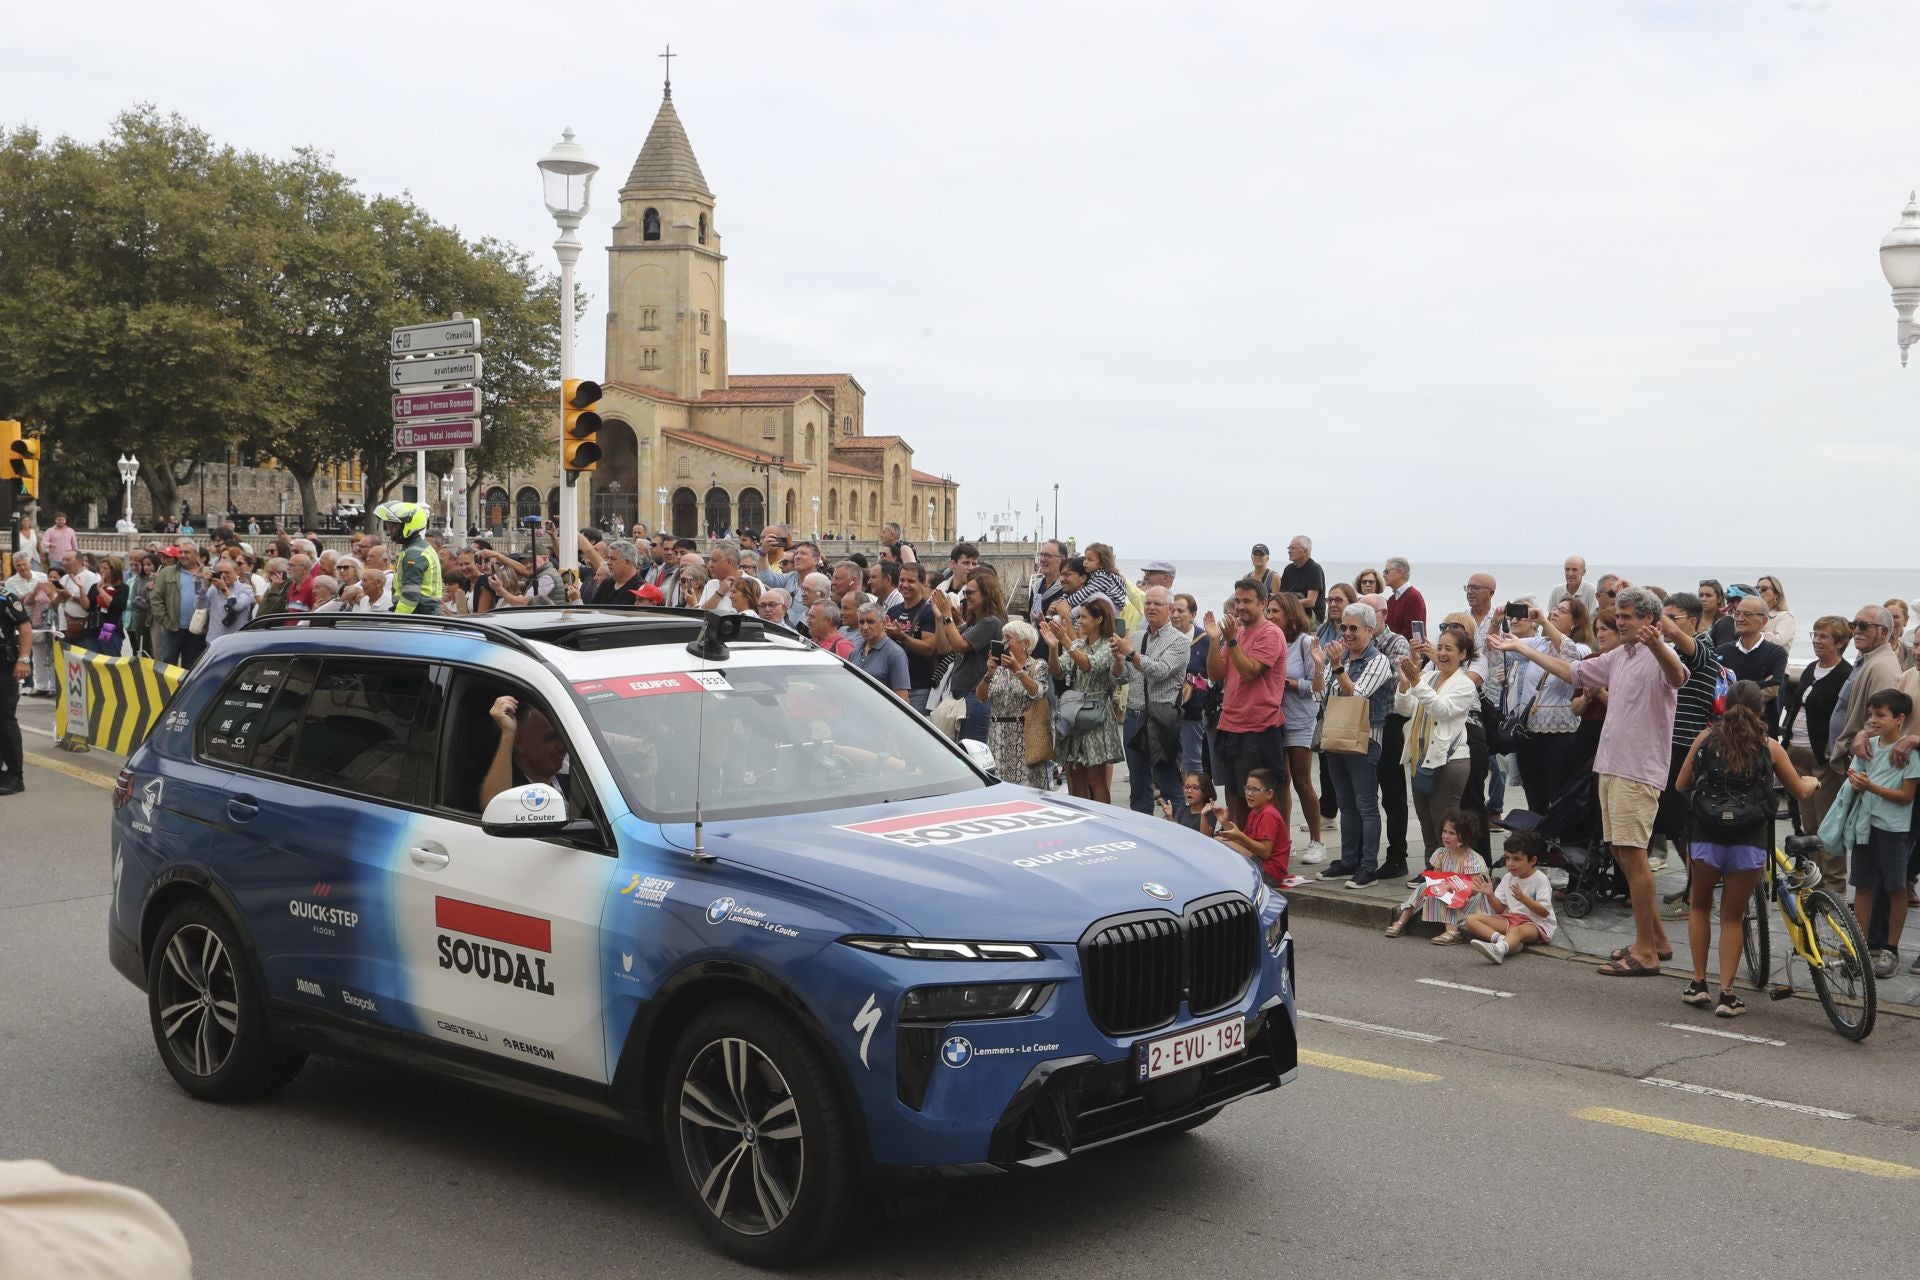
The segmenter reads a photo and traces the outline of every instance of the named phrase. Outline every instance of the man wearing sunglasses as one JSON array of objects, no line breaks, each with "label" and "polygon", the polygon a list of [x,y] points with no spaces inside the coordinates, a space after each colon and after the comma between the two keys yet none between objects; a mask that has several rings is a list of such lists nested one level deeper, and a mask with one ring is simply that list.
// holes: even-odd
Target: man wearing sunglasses
[{"label": "man wearing sunglasses", "polygon": [[[1865,726],[1869,700],[1878,692],[1897,687],[1902,672],[1892,644],[1893,617],[1884,606],[1870,605],[1859,608],[1851,627],[1858,658],[1836,701],[1829,740],[1829,757],[1815,802],[1822,814],[1830,808],[1849,767],[1855,740]],[[1849,849],[1825,850],[1821,868],[1825,883],[1838,889],[1845,886]]]}]

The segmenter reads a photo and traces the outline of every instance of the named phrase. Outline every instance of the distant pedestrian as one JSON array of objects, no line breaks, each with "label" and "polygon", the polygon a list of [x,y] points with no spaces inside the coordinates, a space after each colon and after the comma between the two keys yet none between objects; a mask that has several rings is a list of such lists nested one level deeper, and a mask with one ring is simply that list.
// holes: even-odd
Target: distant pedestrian
[{"label": "distant pedestrian", "polygon": [[1325,622],[1327,616],[1326,579],[1324,568],[1311,557],[1312,541],[1306,534],[1293,536],[1287,547],[1288,566],[1280,573],[1280,590],[1294,594],[1299,599],[1316,626]]}]

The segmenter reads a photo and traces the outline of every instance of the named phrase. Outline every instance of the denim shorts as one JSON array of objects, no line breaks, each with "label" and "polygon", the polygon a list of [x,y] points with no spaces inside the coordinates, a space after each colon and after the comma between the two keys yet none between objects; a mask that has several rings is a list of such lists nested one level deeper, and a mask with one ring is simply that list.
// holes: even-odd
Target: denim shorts
[{"label": "denim shorts", "polygon": [[1691,843],[1689,851],[1692,860],[1713,869],[1723,875],[1757,871],[1765,866],[1768,852],[1756,845],[1731,845],[1708,843],[1696,840]]}]

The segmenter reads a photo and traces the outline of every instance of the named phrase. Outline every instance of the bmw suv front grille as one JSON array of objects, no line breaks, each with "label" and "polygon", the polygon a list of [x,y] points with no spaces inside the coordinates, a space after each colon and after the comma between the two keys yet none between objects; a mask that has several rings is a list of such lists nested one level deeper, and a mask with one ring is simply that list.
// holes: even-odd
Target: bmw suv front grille
[{"label": "bmw suv front grille", "polygon": [[1259,957],[1258,918],[1251,902],[1240,894],[1228,894],[1192,903],[1183,917],[1166,912],[1139,913],[1094,925],[1079,943],[1083,984],[1091,1018],[1108,1035],[1127,1035],[1162,1026],[1176,1019],[1183,998],[1196,1016],[1231,1005],[1244,991]]}]

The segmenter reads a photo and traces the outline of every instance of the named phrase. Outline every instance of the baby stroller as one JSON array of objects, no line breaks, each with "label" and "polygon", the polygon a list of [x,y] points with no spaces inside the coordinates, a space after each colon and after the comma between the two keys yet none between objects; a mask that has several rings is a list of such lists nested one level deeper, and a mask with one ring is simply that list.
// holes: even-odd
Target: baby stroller
[{"label": "baby stroller", "polygon": [[1561,893],[1561,908],[1569,918],[1584,918],[1603,897],[1627,899],[1629,891],[1602,837],[1597,776],[1589,770],[1579,774],[1547,805],[1545,813],[1516,809],[1490,825],[1506,831],[1533,831],[1540,835],[1548,846],[1540,865],[1564,869],[1568,881]]}]

